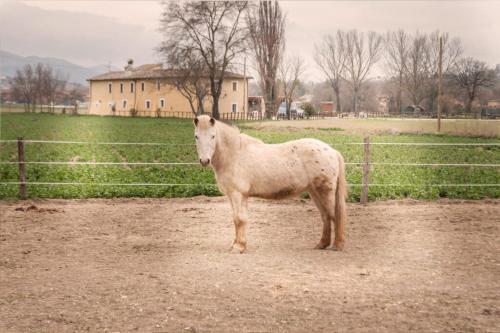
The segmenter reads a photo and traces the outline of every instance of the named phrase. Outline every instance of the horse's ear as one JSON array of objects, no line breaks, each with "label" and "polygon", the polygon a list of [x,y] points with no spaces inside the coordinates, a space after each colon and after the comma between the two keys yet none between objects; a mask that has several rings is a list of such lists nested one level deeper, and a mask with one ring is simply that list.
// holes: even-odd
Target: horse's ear
[{"label": "horse's ear", "polygon": [[197,126],[198,122],[199,121],[197,117],[195,117],[193,121],[195,126]]},{"label": "horse's ear", "polygon": [[215,124],[215,118],[211,117],[210,120],[211,125],[214,126]]}]

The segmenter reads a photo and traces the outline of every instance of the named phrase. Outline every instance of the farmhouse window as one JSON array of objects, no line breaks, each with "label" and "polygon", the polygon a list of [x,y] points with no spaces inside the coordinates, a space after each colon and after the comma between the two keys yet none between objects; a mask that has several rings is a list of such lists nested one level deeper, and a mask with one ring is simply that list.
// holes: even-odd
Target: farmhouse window
[{"label": "farmhouse window", "polygon": [[146,100],[145,103],[145,105],[146,109],[150,109],[151,105],[151,101],[150,100]]},{"label": "farmhouse window", "polygon": [[112,91],[112,83],[108,83],[108,91],[111,95]]},{"label": "farmhouse window", "polygon": [[124,87],[123,83],[120,83],[120,93],[123,93],[123,89]]},{"label": "farmhouse window", "polygon": [[134,91],[134,84],[132,81],[130,84],[130,92],[133,93]]},{"label": "farmhouse window", "polygon": [[156,83],[157,87],[157,91],[161,91],[160,90],[161,85],[159,80],[157,80]]},{"label": "farmhouse window", "polygon": [[145,88],[145,82],[141,82],[141,91],[144,92]]},{"label": "farmhouse window", "polygon": [[127,100],[123,100],[122,103],[122,108],[125,109],[126,109],[127,104]]},{"label": "farmhouse window", "polygon": [[160,99],[160,107],[163,108],[165,107],[165,99],[161,98],[163,99]]},{"label": "farmhouse window", "polygon": [[237,105],[238,104],[234,103],[232,105],[232,112],[235,113],[237,112]]},{"label": "farmhouse window", "polygon": [[235,91],[236,93],[237,89],[237,82],[235,81],[232,82],[232,87],[233,91]]}]

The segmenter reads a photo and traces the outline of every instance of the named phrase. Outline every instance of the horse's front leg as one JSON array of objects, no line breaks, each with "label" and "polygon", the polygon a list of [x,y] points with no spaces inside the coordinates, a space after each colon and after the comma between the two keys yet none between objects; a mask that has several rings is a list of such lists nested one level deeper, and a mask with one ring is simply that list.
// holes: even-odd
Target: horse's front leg
[{"label": "horse's front leg", "polygon": [[235,238],[231,247],[230,252],[235,246],[242,254],[246,248],[246,239],[245,235],[246,231],[246,225],[248,220],[247,213],[247,206],[248,198],[239,192],[234,192],[228,195],[232,207],[233,213],[233,219],[235,227]]}]

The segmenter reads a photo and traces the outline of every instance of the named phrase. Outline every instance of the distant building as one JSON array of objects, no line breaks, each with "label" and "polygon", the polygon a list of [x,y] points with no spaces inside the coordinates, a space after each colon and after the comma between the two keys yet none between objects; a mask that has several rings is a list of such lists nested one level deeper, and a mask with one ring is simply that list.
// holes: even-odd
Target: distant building
[{"label": "distant building", "polygon": [[487,103],[487,108],[490,109],[500,109],[500,99],[495,99],[497,100],[489,100]]},{"label": "distant building", "polygon": [[[159,111],[166,115],[181,112],[188,114],[192,112],[188,101],[175,87],[172,83],[168,83],[168,79],[176,77],[183,74],[179,70],[171,69],[163,69],[161,64],[148,64],[136,67],[129,63],[123,71],[113,71],[90,78],[89,114],[106,115],[112,115],[117,113],[121,115],[128,115],[131,109],[136,110],[140,115],[153,116]],[[245,79],[243,75],[228,72],[225,77],[219,102],[219,114],[242,112],[246,111],[247,104],[248,82],[249,76]],[[208,97],[205,110],[209,111],[211,107]]]},{"label": "distant building", "polygon": [[425,111],[425,108],[419,105],[408,105],[403,111],[405,112],[417,114]]},{"label": "distant building", "polygon": [[311,103],[313,97],[314,96],[310,94],[307,94],[303,95],[294,99],[294,101],[300,104],[309,103]]},{"label": "distant building", "polygon": [[379,113],[388,114],[389,112],[389,107],[390,97],[386,95],[381,95],[377,97],[378,103],[377,110]]},{"label": "distant building", "polygon": [[320,102],[320,108],[321,112],[333,112],[334,110],[334,102],[332,101],[323,101],[325,102]]},{"label": "distant building", "polygon": [[[265,104],[265,100],[263,96],[249,96],[248,99],[248,114],[252,115],[253,116],[258,116],[258,115],[263,116],[265,115],[265,109],[266,111]],[[255,113],[257,112],[257,115]]]}]

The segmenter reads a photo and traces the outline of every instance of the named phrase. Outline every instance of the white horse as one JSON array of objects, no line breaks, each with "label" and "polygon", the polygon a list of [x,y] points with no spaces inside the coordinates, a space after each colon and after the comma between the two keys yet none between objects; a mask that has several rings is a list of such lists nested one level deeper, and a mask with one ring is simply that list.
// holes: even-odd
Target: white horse
[{"label": "white horse", "polygon": [[235,238],[231,246],[231,250],[236,246],[242,254],[246,248],[245,232],[247,221],[247,202],[249,197],[257,197],[271,199],[282,199],[308,191],[320,211],[323,222],[322,236],[316,248],[324,249],[331,245],[331,223],[335,226],[334,249],[342,250],[344,243],[344,226],[346,222],[346,203],[347,187],[345,179],[345,166],[343,156],[324,142],[314,139],[301,139],[279,144],[265,144],[259,140],[239,132],[237,128],[227,125],[205,115],[194,118],[196,146],[200,163],[204,166],[210,165],[215,172],[217,183],[220,191],[228,197],[232,207],[235,227]]}]

